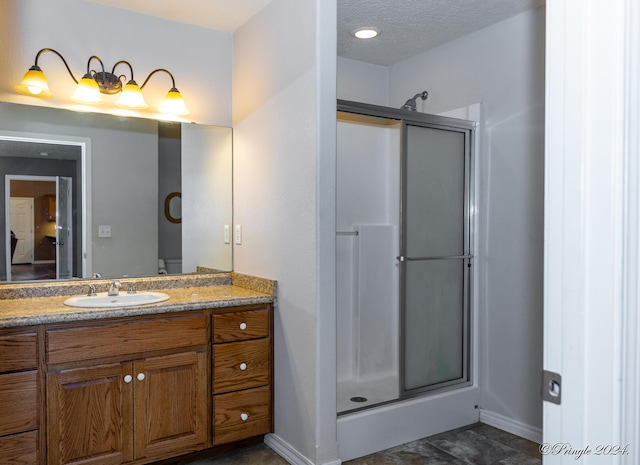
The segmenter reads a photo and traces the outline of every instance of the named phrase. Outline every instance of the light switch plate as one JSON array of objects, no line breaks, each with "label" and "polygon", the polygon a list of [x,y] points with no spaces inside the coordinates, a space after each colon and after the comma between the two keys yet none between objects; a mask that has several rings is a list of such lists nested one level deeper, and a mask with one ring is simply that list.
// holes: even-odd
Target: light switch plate
[{"label": "light switch plate", "polygon": [[230,225],[224,225],[224,243],[226,244],[230,244]]},{"label": "light switch plate", "polygon": [[103,238],[110,238],[111,236],[111,225],[99,225],[98,232],[98,237]]},{"label": "light switch plate", "polygon": [[238,224],[236,225],[235,226],[235,244],[240,245],[242,242],[242,226]]}]

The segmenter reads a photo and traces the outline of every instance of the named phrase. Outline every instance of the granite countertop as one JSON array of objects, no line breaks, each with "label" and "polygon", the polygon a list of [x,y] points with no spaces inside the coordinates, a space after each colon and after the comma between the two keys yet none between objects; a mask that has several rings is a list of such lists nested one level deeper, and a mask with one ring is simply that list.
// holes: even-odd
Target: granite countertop
[{"label": "granite countertop", "polygon": [[[277,282],[260,278],[230,273],[227,279],[194,282],[193,280],[174,279],[135,280],[142,283],[141,290],[155,290],[169,294],[169,299],[163,302],[130,307],[104,308],[82,308],[66,306],[63,302],[71,295],[78,295],[77,288],[87,288],[87,281],[83,281],[83,285],[75,282],[75,287],[63,286],[57,283],[51,285],[57,288],[52,291],[50,286],[29,284],[27,288],[20,286],[0,294],[0,328],[75,321],[79,321],[205,309],[268,303],[275,303]],[[186,287],[179,287],[180,281]]]}]

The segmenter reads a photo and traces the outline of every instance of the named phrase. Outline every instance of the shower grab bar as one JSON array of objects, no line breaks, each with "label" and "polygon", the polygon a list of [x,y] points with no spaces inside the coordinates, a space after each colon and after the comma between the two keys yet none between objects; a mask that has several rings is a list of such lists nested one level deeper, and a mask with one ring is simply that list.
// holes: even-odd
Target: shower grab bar
[{"label": "shower grab bar", "polygon": [[336,236],[357,236],[359,235],[359,231],[336,231]]},{"label": "shower grab bar", "polygon": [[419,261],[432,260],[455,259],[469,259],[473,258],[473,255],[450,255],[448,256],[444,256],[422,257],[410,257],[400,256],[396,257],[398,261],[402,262],[409,261]]}]

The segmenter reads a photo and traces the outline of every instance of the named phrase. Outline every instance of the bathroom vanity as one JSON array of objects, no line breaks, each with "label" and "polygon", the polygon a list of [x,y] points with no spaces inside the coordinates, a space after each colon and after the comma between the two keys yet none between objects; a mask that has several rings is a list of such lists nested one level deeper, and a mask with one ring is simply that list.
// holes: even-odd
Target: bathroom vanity
[{"label": "bathroom vanity", "polygon": [[[56,284],[57,289],[43,291],[54,295],[42,298],[34,286],[0,290],[0,463],[33,464],[144,464],[260,436],[273,431],[273,308],[275,297],[275,282],[231,274],[214,278],[214,284],[196,285],[187,278],[181,284],[186,287],[162,288],[171,298],[158,304],[113,309],[101,308],[88,309],[67,307],[63,303],[73,285]],[[158,288],[163,284],[136,279],[138,288]]]}]

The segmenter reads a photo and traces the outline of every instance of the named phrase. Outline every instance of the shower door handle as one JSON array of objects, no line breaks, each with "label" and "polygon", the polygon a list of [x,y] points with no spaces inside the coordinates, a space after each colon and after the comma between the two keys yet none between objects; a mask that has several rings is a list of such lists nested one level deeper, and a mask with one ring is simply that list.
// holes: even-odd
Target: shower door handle
[{"label": "shower door handle", "polygon": [[396,257],[398,261],[402,262],[409,261],[419,261],[432,260],[455,259],[472,259],[473,255],[468,254],[466,255],[452,255],[442,256],[420,257],[412,257],[400,256]]}]

